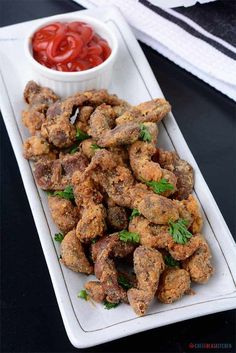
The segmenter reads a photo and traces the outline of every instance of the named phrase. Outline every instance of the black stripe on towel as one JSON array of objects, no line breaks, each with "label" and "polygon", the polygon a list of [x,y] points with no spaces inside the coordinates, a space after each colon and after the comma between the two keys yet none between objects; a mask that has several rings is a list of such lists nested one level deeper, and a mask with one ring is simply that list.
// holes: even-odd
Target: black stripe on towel
[{"label": "black stripe on towel", "polygon": [[168,13],[163,9],[155,6],[151,4],[146,0],[139,0],[143,5],[149,8],[159,15],[163,17],[171,22],[176,24],[189,33],[194,36],[206,42],[224,54],[233,59],[236,60],[236,53],[233,52],[229,49],[225,47],[213,39],[210,38],[201,33],[200,33],[194,28],[189,25],[182,20]]}]

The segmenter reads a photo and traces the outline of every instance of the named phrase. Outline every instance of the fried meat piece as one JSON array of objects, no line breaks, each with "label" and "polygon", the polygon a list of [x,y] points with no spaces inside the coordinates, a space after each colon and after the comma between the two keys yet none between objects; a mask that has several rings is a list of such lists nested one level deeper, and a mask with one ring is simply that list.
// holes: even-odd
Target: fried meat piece
[{"label": "fried meat piece", "polygon": [[50,105],[60,98],[49,88],[41,87],[33,81],[29,81],[26,86],[24,92],[24,96],[25,100],[29,105],[22,113],[22,120],[24,125],[28,128],[31,135],[35,135],[36,133],[40,131],[42,123],[45,121],[45,115],[47,110]]},{"label": "fried meat piece", "polygon": [[144,122],[159,122],[163,118],[170,112],[171,108],[170,104],[164,99],[159,98],[149,101],[145,102],[138,105],[129,109],[129,110],[115,120],[117,125],[124,124],[131,122],[143,123]]},{"label": "fried meat piece", "polygon": [[145,314],[150,304],[153,299],[158,286],[159,278],[161,274],[165,267],[163,259],[161,254],[158,250],[147,247],[140,245],[134,252],[134,269],[137,279],[138,284],[137,288],[133,288],[129,289],[127,293],[129,302],[135,312],[139,317]]},{"label": "fried meat piece", "polygon": [[60,230],[64,233],[66,233],[73,229],[76,225],[79,220],[79,212],[78,208],[73,205],[71,201],[62,198],[58,196],[49,196],[48,199],[48,203],[51,214],[52,217],[54,222]]},{"label": "fried meat piece", "polygon": [[110,236],[106,236],[98,240],[96,243],[92,244],[91,249],[91,253],[93,261],[95,262],[98,256],[105,248],[110,247],[111,247],[110,253],[113,257],[118,258],[122,258],[126,257],[131,254],[132,254],[135,248],[136,247],[134,243],[120,241],[119,238],[118,233],[114,233]]},{"label": "fried meat piece", "polygon": [[76,205],[80,208],[81,214],[81,218],[78,223],[76,229],[76,234],[80,241],[85,242],[90,241],[98,236],[102,236],[106,229],[106,210],[102,203],[103,198],[100,192],[96,188],[95,184],[91,178],[81,180],[83,173],[77,172],[73,175],[72,181]]},{"label": "fried meat piece", "polygon": [[107,220],[110,227],[115,230],[122,230],[127,228],[128,224],[128,218],[126,210],[124,207],[116,206],[112,206],[114,207],[108,207],[107,212]]},{"label": "fried meat piece", "polygon": [[150,222],[161,225],[168,224],[170,219],[174,221],[179,218],[179,213],[177,208],[173,201],[163,196],[155,194],[151,192],[143,192],[143,198],[140,200],[134,192],[133,195],[133,203],[134,207],[132,208],[137,208],[142,215],[147,218]]},{"label": "fried meat piece", "polygon": [[91,115],[94,110],[95,109],[91,106],[81,106],[83,107],[79,108],[79,111],[76,118],[75,125],[76,129],[79,129],[87,133],[89,129],[89,120]]},{"label": "fried meat piece", "polygon": [[177,179],[175,175],[170,171],[161,168],[159,164],[151,160],[156,151],[156,148],[154,144],[141,141],[137,141],[131,145],[129,150],[130,164],[136,178],[141,181],[159,181],[163,178],[173,185],[173,190],[168,190],[161,194],[167,197],[175,192],[176,188]]},{"label": "fried meat piece", "polygon": [[95,275],[99,279],[106,294],[106,300],[112,303],[127,302],[127,294],[125,290],[118,284],[118,273],[116,269],[114,261],[111,257],[113,252],[114,247],[120,242],[118,235],[116,233],[109,236],[109,241],[102,244],[102,251],[97,252],[97,255],[94,267]]},{"label": "fried meat piece", "polygon": [[38,136],[32,136],[30,137],[24,141],[23,148],[23,152],[24,158],[29,159],[35,161],[37,161],[41,159],[48,160],[55,160],[57,157],[56,153],[51,150],[50,146],[47,141],[42,138]]},{"label": "fried meat piece", "polygon": [[167,268],[161,275],[157,292],[157,296],[160,301],[167,304],[171,303],[179,299],[186,293],[190,290],[190,283],[191,285],[189,273],[186,270],[177,268]]},{"label": "fried meat piece", "polygon": [[153,247],[159,249],[166,249],[171,255],[174,259],[179,260],[184,260],[191,256],[202,244],[202,236],[199,234],[192,236],[186,244],[180,244],[176,243],[171,235],[168,231],[169,226],[163,225],[158,225],[150,222],[142,216],[137,216],[130,221],[129,226],[129,232],[137,232],[140,236],[140,243],[143,245]]},{"label": "fried meat piece", "polygon": [[179,200],[187,199],[191,193],[193,188],[194,182],[194,178],[193,169],[189,163],[184,160],[180,159],[176,153],[174,152],[165,151],[161,149],[157,149],[156,155],[154,159],[156,161],[160,164],[162,168],[166,169],[174,173],[177,178],[177,190],[172,197]]},{"label": "fried meat piece", "polygon": [[124,207],[130,207],[131,201],[131,196],[129,191],[134,184],[134,179],[131,172],[128,168],[121,166],[117,165],[114,155],[110,152],[104,149],[97,151],[86,171],[84,174],[84,178],[90,177],[105,190],[111,199],[118,205]]},{"label": "fried meat piece", "polygon": [[75,171],[84,171],[88,163],[87,159],[80,151],[72,155],[65,155],[60,158],[53,161],[45,160],[41,160],[36,163],[34,173],[36,181],[39,187],[45,190],[64,190],[66,186],[71,185],[71,180],[72,176]]},{"label": "fried meat piece", "polygon": [[61,246],[61,261],[65,266],[74,271],[77,272],[88,274],[92,274],[93,272],[93,266],[91,265],[86,257],[83,247],[78,238],[76,236],[75,231],[74,229],[67,233],[62,241]]},{"label": "fried meat piece", "polygon": [[199,205],[196,199],[193,195],[189,195],[188,198],[181,201],[175,200],[173,201],[176,205],[178,208],[180,216],[180,218],[185,219],[188,221],[188,227],[191,233],[195,234],[201,232],[203,223],[202,215],[201,214]]},{"label": "fried meat piece", "polygon": [[90,161],[91,159],[95,154],[96,150],[92,147],[96,144],[96,141],[92,139],[85,139],[85,140],[81,142],[80,146],[83,153]]},{"label": "fried meat piece", "polygon": [[103,104],[96,108],[96,110],[91,115],[89,125],[90,123],[89,135],[90,135],[95,139],[100,139],[101,136],[106,132],[111,130],[115,125],[115,121],[116,115],[113,109],[110,105]]},{"label": "fried meat piece", "polygon": [[106,294],[101,283],[98,281],[90,281],[86,283],[84,287],[88,293],[89,297],[91,297],[95,302],[99,303],[103,302],[106,296]]},{"label": "fried meat piece", "polygon": [[185,260],[186,261],[182,261],[182,266],[185,270],[189,272],[192,281],[199,283],[205,283],[209,280],[212,275],[214,271],[213,267],[211,263],[211,253],[208,245],[205,239],[202,236],[201,240],[201,244],[193,255]]},{"label": "fried meat piece", "polygon": [[119,125],[114,128],[103,133],[103,134],[98,140],[98,145],[102,147],[106,147],[119,146],[132,144],[140,138],[141,129],[141,125],[137,123],[128,123],[123,125]]}]

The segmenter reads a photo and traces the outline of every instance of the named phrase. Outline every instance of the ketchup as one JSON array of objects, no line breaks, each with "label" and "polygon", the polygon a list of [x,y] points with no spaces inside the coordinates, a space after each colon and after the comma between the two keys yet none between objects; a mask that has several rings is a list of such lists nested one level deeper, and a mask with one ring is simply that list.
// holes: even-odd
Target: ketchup
[{"label": "ketchup", "polygon": [[89,24],[75,21],[77,22],[66,23],[56,22],[48,25],[35,32],[35,33],[32,39],[33,57],[41,64],[47,67],[58,71],[69,72],[73,72],[87,70],[103,63],[111,54],[111,50],[106,40],[98,35]]}]

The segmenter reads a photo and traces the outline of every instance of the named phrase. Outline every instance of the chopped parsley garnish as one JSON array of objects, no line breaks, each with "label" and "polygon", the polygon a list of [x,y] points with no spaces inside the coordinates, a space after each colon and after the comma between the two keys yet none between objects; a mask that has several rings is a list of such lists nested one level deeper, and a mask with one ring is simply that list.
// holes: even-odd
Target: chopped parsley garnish
[{"label": "chopped parsley garnish", "polygon": [[74,201],[73,187],[72,186],[68,186],[63,190],[65,191],[57,191],[53,193],[54,196],[58,196],[65,199],[72,201]]},{"label": "chopped parsley garnish", "polygon": [[86,133],[78,128],[76,133],[76,137],[77,141],[81,142],[82,141],[91,137]]},{"label": "chopped parsley garnish", "polygon": [[131,214],[129,218],[129,220],[132,220],[133,218],[138,216],[141,215],[141,214],[138,209],[133,209]]},{"label": "chopped parsley garnish", "polygon": [[61,243],[64,238],[64,235],[61,233],[56,233],[54,236],[54,240]]},{"label": "chopped parsley garnish", "polygon": [[78,145],[74,146],[70,149],[69,153],[72,154],[76,153],[78,150],[78,146],[76,146]]},{"label": "chopped parsley garnish", "polygon": [[143,141],[147,142],[151,142],[152,141],[152,137],[147,127],[143,124],[141,124],[140,129],[140,137]]},{"label": "chopped parsley garnish", "polygon": [[98,238],[93,238],[91,241],[92,244],[95,244],[98,240]]},{"label": "chopped parsley garnish", "polygon": [[120,274],[118,277],[118,283],[123,289],[127,290],[131,288],[132,288],[132,286],[124,275]]},{"label": "chopped parsley garnish", "polygon": [[140,241],[140,237],[138,233],[134,232],[130,232],[126,230],[123,230],[119,232],[119,238],[121,241],[128,242],[139,243]]},{"label": "chopped parsley garnish", "polygon": [[179,267],[179,261],[175,260],[171,255],[167,255],[165,256],[164,257],[164,261],[167,266],[172,267]]},{"label": "chopped parsley garnish", "polygon": [[117,307],[120,303],[111,303],[107,301],[104,301],[103,305],[104,303],[104,308],[108,310],[112,309]]},{"label": "chopped parsley garnish", "polygon": [[88,295],[87,291],[85,290],[81,290],[78,294],[78,298],[79,298],[83,299],[87,301],[89,296]]},{"label": "chopped parsley garnish", "polygon": [[160,194],[163,193],[168,190],[173,190],[174,188],[173,184],[169,183],[165,178],[162,178],[161,180],[157,182],[158,181],[145,181],[146,185],[152,188],[152,189],[156,194]]},{"label": "chopped parsley garnish", "polygon": [[94,143],[92,144],[91,145],[91,149],[95,151],[98,150],[102,149],[104,147],[101,147],[95,143]]},{"label": "chopped parsley garnish", "polygon": [[170,228],[169,226],[168,230],[169,232],[172,236],[175,242],[179,244],[186,244],[188,241],[192,236],[192,235],[188,230],[186,226],[188,225],[188,221],[184,219],[180,219],[175,222],[171,221],[169,221]]}]

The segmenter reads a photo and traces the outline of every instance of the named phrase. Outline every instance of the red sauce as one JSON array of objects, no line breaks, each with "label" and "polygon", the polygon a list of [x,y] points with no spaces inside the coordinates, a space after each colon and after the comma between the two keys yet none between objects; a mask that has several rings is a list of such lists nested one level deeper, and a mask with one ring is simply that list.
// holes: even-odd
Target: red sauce
[{"label": "red sauce", "polygon": [[100,64],[106,60],[111,54],[111,50],[106,40],[102,38],[97,34],[96,34],[91,26],[83,22],[78,22],[64,23],[56,22],[42,28],[35,33],[32,40],[33,54],[34,59],[38,61],[41,64],[52,69],[65,72],[73,72],[87,70]]}]

